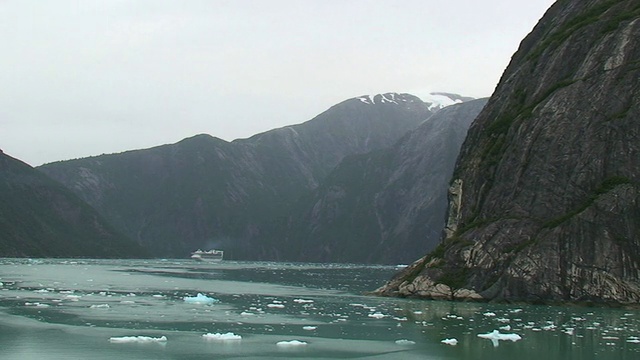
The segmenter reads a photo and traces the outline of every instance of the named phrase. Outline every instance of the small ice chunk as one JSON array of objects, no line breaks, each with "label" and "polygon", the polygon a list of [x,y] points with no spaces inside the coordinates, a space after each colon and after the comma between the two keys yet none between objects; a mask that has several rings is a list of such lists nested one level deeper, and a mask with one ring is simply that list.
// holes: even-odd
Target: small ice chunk
[{"label": "small ice chunk", "polygon": [[453,346],[457,345],[458,341],[457,339],[453,338],[449,339],[445,339],[441,340],[441,343]]},{"label": "small ice chunk", "polygon": [[314,301],[315,300],[301,299],[294,299],[293,301],[297,303],[313,303]]},{"label": "small ice chunk", "polygon": [[291,347],[306,346],[307,344],[306,342],[297,340],[293,340],[289,341],[281,341],[276,343],[277,346],[282,347]]},{"label": "small ice chunk", "polygon": [[487,312],[483,313],[484,316],[489,317],[495,317],[496,315],[495,313],[491,312]]},{"label": "small ice chunk", "polygon": [[478,337],[488,339],[492,341],[494,347],[498,347],[498,341],[506,341],[506,340],[514,342],[520,340],[521,340],[521,336],[517,334],[513,333],[514,334],[503,334],[498,331],[499,330],[494,330],[493,332],[485,334],[479,334],[477,335]]},{"label": "small ice chunk", "polygon": [[157,338],[145,336],[126,336],[124,337],[112,337],[108,340],[112,343],[159,343],[166,342],[167,340],[166,336],[162,336]]},{"label": "small ice chunk", "polygon": [[404,339],[400,339],[395,341],[396,344],[405,346],[408,345],[414,345],[415,343],[415,342],[410,340]]},{"label": "small ice chunk", "polygon": [[507,326],[503,326],[499,327],[500,330],[509,331],[511,330],[511,326],[509,325],[505,325]]},{"label": "small ice chunk", "polygon": [[25,302],[25,306],[33,306],[42,308],[51,307],[49,306],[51,305],[47,304],[36,302],[35,303]]},{"label": "small ice chunk", "polygon": [[626,340],[626,342],[631,343],[636,343],[636,344],[640,343],[640,339],[636,338],[630,338]]},{"label": "small ice chunk", "polygon": [[78,295],[67,295],[66,298],[71,301],[80,301],[78,300],[82,297]]},{"label": "small ice chunk", "polygon": [[206,296],[200,293],[198,293],[196,297],[184,297],[183,299],[186,303],[193,304],[198,304],[209,305],[219,301],[219,300]]},{"label": "small ice chunk", "polygon": [[286,305],[275,303],[271,304],[267,304],[267,307],[272,308],[284,308],[285,306]]},{"label": "small ice chunk", "polygon": [[106,309],[110,308],[110,305],[108,304],[93,304],[95,305],[91,305],[90,308],[95,309]]},{"label": "small ice chunk", "polygon": [[381,314],[383,313],[375,312],[377,313],[369,314],[368,317],[369,317],[377,319],[381,319],[387,316],[388,315]]},{"label": "small ice chunk", "polygon": [[252,316],[256,314],[253,313],[244,311],[239,314],[242,316]]},{"label": "small ice chunk", "polygon": [[303,330],[312,331],[317,329],[317,326],[303,326]]},{"label": "small ice chunk", "polygon": [[242,337],[231,332],[226,332],[228,333],[207,333],[202,335],[203,338],[207,340],[220,341],[237,341],[242,339]]}]

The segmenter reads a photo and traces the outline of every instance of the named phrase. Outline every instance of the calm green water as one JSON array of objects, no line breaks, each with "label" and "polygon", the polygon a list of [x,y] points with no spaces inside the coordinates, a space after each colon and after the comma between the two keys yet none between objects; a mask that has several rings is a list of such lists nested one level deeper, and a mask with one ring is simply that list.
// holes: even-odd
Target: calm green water
[{"label": "calm green water", "polygon": [[[342,358],[367,359],[640,359],[640,314],[633,310],[454,303],[368,297],[360,294],[377,287],[394,274],[396,268],[375,266],[224,262],[216,264],[195,263],[188,260],[40,260],[0,259],[0,359],[258,359],[303,358],[326,359]],[[494,331],[521,336],[519,341],[493,341],[476,336]],[[109,339],[140,336],[155,338],[167,337],[165,342],[114,342]],[[229,333],[241,336],[241,340],[223,341],[203,338],[204,333]],[[217,301],[211,304],[191,303],[184,298],[196,297],[198,293]],[[297,346],[276,345],[294,340],[307,344]],[[454,346],[443,344],[441,340],[454,338],[459,342]]]}]

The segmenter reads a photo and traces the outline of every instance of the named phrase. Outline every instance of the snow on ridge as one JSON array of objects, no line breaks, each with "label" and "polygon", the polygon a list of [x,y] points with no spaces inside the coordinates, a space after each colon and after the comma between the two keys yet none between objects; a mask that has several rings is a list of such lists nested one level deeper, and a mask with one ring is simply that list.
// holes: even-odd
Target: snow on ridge
[{"label": "snow on ridge", "polygon": [[415,100],[408,98],[408,94],[388,93],[381,94],[369,95],[365,95],[355,98],[368,105],[377,104],[390,103],[399,104],[399,102],[412,102]]},{"label": "snow on ridge", "polygon": [[440,94],[431,93],[425,96],[421,96],[421,98],[424,102],[429,103],[429,110],[433,111],[441,109],[445,107],[464,102],[459,99],[453,99],[445,95]]}]

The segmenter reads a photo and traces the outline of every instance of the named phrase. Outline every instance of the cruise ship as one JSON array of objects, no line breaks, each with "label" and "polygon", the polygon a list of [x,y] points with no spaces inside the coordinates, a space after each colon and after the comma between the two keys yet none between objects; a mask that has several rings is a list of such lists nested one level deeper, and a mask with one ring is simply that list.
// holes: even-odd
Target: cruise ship
[{"label": "cruise ship", "polygon": [[224,251],[220,250],[215,250],[204,251],[199,249],[191,254],[191,258],[198,261],[213,262],[222,261],[224,255]]}]

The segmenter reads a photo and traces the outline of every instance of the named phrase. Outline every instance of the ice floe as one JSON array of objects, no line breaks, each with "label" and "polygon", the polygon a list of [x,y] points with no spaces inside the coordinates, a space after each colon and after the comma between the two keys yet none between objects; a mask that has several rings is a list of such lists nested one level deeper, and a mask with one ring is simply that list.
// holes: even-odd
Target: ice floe
[{"label": "ice floe", "polygon": [[303,330],[310,331],[316,330],[317,328],[317,326],[303,326]]},{"label": "ice floe", "polygon": [[449,338],[451,339],[445,339],[441,340],[441,343],[453,346],[457,345],[458,341],[458,340],[454,338]]},{"label": "ice floe", "polygon": [[207,333],[202,335],[203,338],[207,340],[220,341],[237,341],[242,339],[243,338],[239,335],[235,334],[231,332],[226,332],[228,333]]},{"label": "ice floe", "polygon": [[388,316],[381,313],[377,312],[375,313],[369,314],[368,317],[369,317],[377,319],[381,319],[386,317]]},{"label": "ice floe", "polygon": [[292,340],[288,341],[281,341],[276,343],[277,346],[282,347],[291,347],[306,346],[307,344],[306,342],[297,340]]},{"label": "ice floe", "polygon": [[95,309],[106,309],[110,308],[110,305],[108,304],[93,304],[95,305],[91,305],[90,308]]},{"label": "ice floe", "polygon": [[284,308],[285,306],[286,305],[275,303],[270,303],[272,304],[267,304],[267,307],[270,308]]},{"label": "ice floe", "polygon": [[499,341],[510,341],[514,342],[522,339],[520,335],[513,333],[507,334],[506,332],[505,334],[501,333],[497,330],[495,330],[490,333],[483,334],[479,334],[477,335],[478,337],[487,339],[491,340],[494,347],[497,347]]},{"label": "ice floe", "polygon": [[294,299],[293,301],[297,303],[313,303],[314,301],[315,300],[301,299]]},{"label": "ice floe", "polygon": [[405,346],[408,345],[415,345],[415,342],[410,340],[404,339],[400,339],[395,341],[396,344]]},{"label": "ice floe", "polygon": [[183,299],[185,303],[192,304],[200,304],[209,305],[219,301],[219,300],[209,297],[200,293],[198,293],[196,297],[184,297]]},{"label": "ice floe", "polygon": [[108,340],[112,343],[160,343],[167,342],[166,336],[157,337],[157,338],[145,336],[126,336],[122,337],[112,337]]}]

